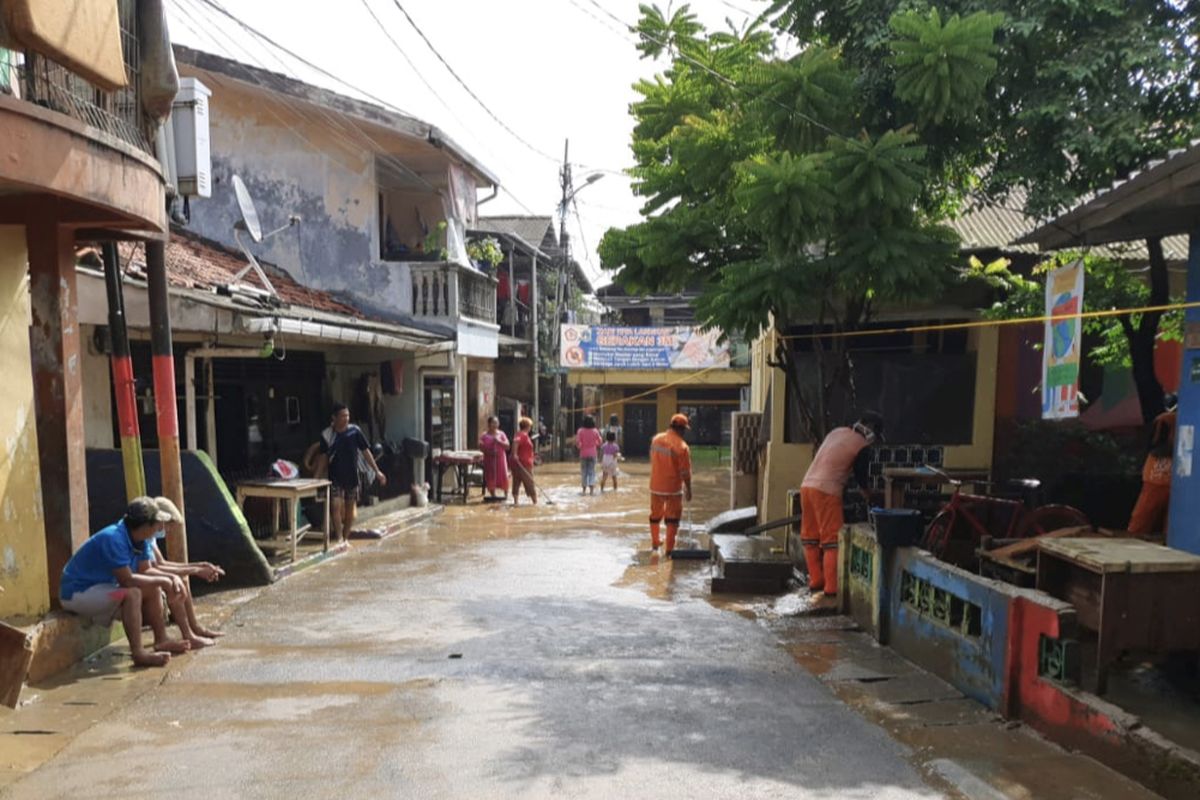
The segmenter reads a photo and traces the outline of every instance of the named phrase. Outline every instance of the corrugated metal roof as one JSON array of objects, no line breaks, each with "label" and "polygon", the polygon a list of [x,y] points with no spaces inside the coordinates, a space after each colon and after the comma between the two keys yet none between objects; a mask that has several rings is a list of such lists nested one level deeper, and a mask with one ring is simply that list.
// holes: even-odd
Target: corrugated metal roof
[{"label": "corrugated metal roof", "polygon": [[[1026,201],[1026,192],[1020,188],[1016,188],[1002,201],[980,200],[977,205],[956,219],[947,222],[962,239],[962,249],[969,251],[996,249],[1008,252],[1033,253],[1039,252],[1035,243],[1015,243],[1037,225],[1037,221],[1022,210]],[[1127,243],[1091,247],[1089,251],[1111,258],[1143,262],[1148,261],[1148,254],[1143,240]],[[1164,254],[1169,261],[1187,261],[1188,240],[1184,235],[1163,238]]]},{"label": "corrugated metal roof", "polygon": [[552,217],[548,216],[487,216],[479,218],[473,228],[481,231],[502,234],[514,234],[530,244],[541,249],[557,246],[557,239]]}]

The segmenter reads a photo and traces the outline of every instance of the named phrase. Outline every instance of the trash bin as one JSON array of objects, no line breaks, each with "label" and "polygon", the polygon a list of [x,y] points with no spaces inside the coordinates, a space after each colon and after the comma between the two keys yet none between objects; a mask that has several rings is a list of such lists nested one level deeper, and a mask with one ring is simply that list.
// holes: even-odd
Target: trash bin
[{"label": "trash bin", "polygon": [[918,509],[895,509],[873,508],[870,512],[870,519],[875,531],[877,541],[881,547],[898,547],[915,545],[921,538],[923,531],[923,517]]},{"label": "trash bin", "polygon": [[417,482],[417,475],[425,474],[425,482],[428,482],[429,476],[423,471],[423,465],[418,462],[430,458],[430,444],[426,441],[409,437],[406,437],[401,444],[405,458],[409,465],[410,484]]}]

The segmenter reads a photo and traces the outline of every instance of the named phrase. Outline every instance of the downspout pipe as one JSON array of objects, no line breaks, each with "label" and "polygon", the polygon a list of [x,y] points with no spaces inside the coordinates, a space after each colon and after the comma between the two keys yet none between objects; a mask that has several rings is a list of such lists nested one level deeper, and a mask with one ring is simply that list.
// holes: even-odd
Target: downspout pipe
[{"label": "downspout pipe", "polygon": [[136,388],[130,351],[123,297],[123,291],[117,246],[113,241],[102,244],[102,256],[108,305],[108,323],[111,341],[111,371],[117,410],[119,432],[127,501],[146,494],[146,484],[136,403]]}]

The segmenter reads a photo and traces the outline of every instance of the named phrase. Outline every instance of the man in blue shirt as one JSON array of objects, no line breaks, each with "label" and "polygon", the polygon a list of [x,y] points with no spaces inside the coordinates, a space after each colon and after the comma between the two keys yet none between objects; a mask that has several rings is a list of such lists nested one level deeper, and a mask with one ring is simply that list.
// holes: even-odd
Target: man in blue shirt
[{"label": "man in blue shirt", "polygon": [[[171,653],[183,653],[195,646],[191,632],[181,625],[185,640],[171,640],[167,634],[162,601],[164,594],[176,617],[187,618],[183,604],[185,589],[179,576],[147,573],[153,562],[152,540],[165,523],[173,521],[173,515],[159,508],[153,498],[139,496],[130,503],[122,520],[101,530],[88,539],[64,566],[60,589],[60,599],[63,608],[91,620],[95,624],[109,626],[120,612],[134,663],[140,666],[162,666],[169,662]],[[149,623],[154,633],[153,650],[147,650],[142,641],[143,618]]]},{"label": "man in blue shirt", "polygon": [[323,432],[320,441],[320,452],[328,458],[328,478],[332,484],[330,488],[332,532],[336,538],[348,541],[356,516],[356,508],[359,497],[359,459],[363,460],[365,468],[373,471],[382,486],[386,484],[386,478],[378,466],[370,450],[368,441],[359,427],[350,423],[350,412],[344,404],[335,404],[330,427]]}]

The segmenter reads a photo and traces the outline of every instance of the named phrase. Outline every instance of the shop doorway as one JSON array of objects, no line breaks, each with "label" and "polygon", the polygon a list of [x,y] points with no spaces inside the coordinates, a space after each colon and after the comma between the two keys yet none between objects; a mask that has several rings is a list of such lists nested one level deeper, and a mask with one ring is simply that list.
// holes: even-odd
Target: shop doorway
[{"label": "shop doorway", "polygon": [[657,405],[652,403],[630,403],[625,405],[623,432],[624,444],[622,450],[627,457],[640,458],[648,457],[650,441],[656,433],[657,421]]},{"label": "shop doorway", "polygon": [[424,381],[424,431],[425,439],[434,450],[455,450],[455,395],[454,390],[455,380],[453,376],[441,376],[439,377],[426,377]]}]

